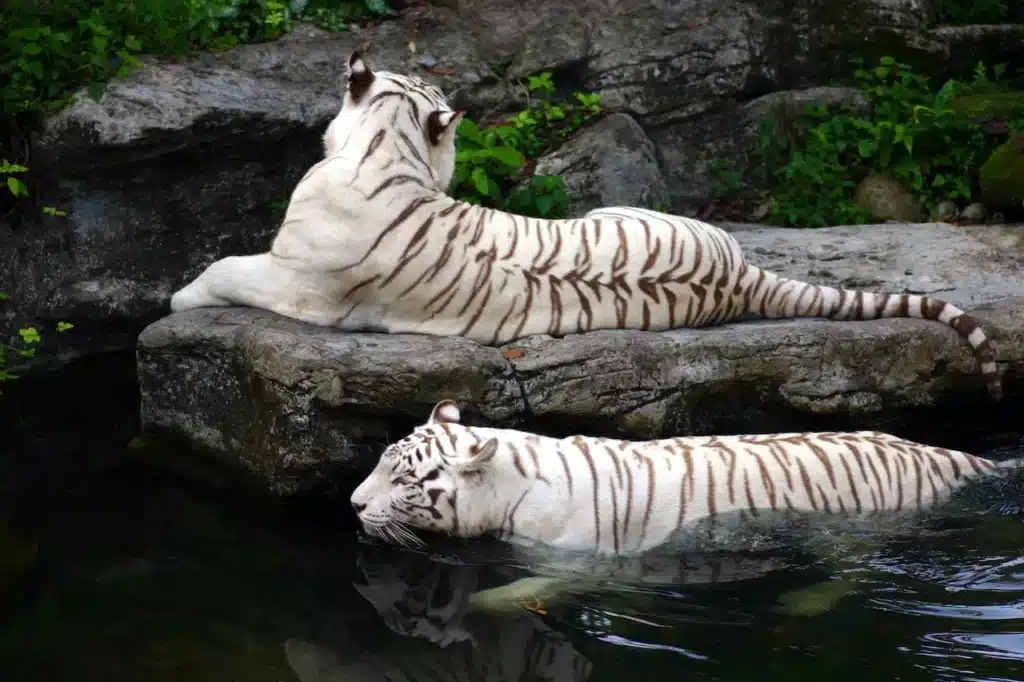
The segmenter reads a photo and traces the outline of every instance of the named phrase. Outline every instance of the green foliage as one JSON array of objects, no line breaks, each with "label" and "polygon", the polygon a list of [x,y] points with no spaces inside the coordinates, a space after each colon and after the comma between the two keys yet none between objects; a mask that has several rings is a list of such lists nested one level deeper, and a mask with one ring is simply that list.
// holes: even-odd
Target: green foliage
[{"label": "green foliage", "polygon": [[[23,202],[29,199],[30,192],[25,178],[29,169],[25,166],[11,163],[6,159],[1,159],[0,164],[0,178],[4,179],[3,184],[6,188],[6,193],[10,199],[16,202]],[[67,215],[64,211],[51,206],[42,206],[42,213],[57,217]],[[1,188],[0,193],[4,193]]]},{"label": "green foliage", "polygon": [[745,190],[747,185],[743,179],[742,174],[730,168],[726,162],[719,160],[715,160],[706,164],[706,169],[712,177],[713,182],[712,195],[715,200],[730,200],[736,198]]},{"label": "green foliage", "polygon": [[988,24],[1005,22],[1011,20],[1010,0],[935,0],[934,9],[937,21],[941,24],[963,25],[968,24]]},{"label": "green foliage", "polygon": [[28,188],[21,175],[27,172],[27,167],[10,163],[7,159],[3,159],[0,165],[0,174],[6,179],[5,183],[8,190],[11,195],[16,198],[23,197],[28,195]]},{"label": "green foliage", "polygon": [[[575,93],[571,101],[557,101],[552,74],[545,72],[528,78],[525,84],[528,95],[528,107],[501,124],[483,130],[473,120],[463,119],[459,125],[455,172],[450,190],[453,196],[466,201],[533,217],[560,218],[568,215],[569,202],[562,179],[558,176],[528,175],[529,161],[548,152],[600,112],[600,100],[597,94]],[[523,185],[524,176],[530,179]]]},{"label": "green foliage", "polygon": [[[853,190],[861,179],[871,172],[889,175],[930,207],[945,199],[969,201],[976,194],[977,172],[999,141],[970,120],[982,107],[953,107],[956,98],[999,91],[1002,67],[993,68],[993,80],[980,62],[970,82],[950,80],[935,91],[926,78],[913,72],[909,66],[884,56],[875,67],[859,66],[854,75],[873,107],[870,114],[860,114],[851,105],[832,110],[819,106],[809,106],[805,113],[810,127],[799,136],[785,135],[781,122],[769,120],[762,122],[760,156],[772,186],[770,220],[775,224],[810,227],[867,221],[868,216],[852,201]],[[1024,110],[1017,110],[1007,122],[1011,129],[1024,129]]]},{"label": "green foliage", "polygon": [[376,17],[393,16],[397,13],[389,6],[387,0],[311,0],[291,0],[290,8],[296,18],[309,21],[328,31],[339,32],[348,30],[353,23],[369,20]]},{"label": "green foliage", "polygon": [[[27,359],[35,356],[37,350],[36,346],[41,342],[41,335],[35,327],[25,327],[17,330],[17,340],[0,341],[0,384],[18,378],[18,376],[6,370],[9,355]],[[70,330],[74,327],[70,322],[59,321],[56,326],[56,331],[62,333]],[[0,303],[9,300],[9,293],[0,290]]]}]

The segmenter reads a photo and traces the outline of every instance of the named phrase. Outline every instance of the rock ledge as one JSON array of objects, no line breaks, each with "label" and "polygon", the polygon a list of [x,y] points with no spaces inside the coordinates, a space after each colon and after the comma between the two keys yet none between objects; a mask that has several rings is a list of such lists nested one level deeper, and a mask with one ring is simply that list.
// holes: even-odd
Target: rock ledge
[{"label": "rock ledge", "polygon": [[[139,338],[138,359],[144,429],[176,436],[254,472],[275,493],[284,495],[332,486],[373,466],[380,442],[398,440],[444,396],[465,403],[472,422],[522,426],[554,433],[588,432],[639,437],[820,428],[907,428],[914,413],[934,423],[938,407],[990,409],[970,352],[953,331],[937,323],[915,320],[832,322],[823,320],[747,321],[707,329],[664,332],[604,331],[558,339],[538,336],[501,348],[485,347],[464,339],[406,335],[346,334],[289,320],[263,311],[237,308],[200,310],[169,316],[149,326]],[[1008,402],[1018,398],[1024,373],[1024,294],[1022,229],[965,229],[937,224],[840,227],[812,231],[734,227],[751,261],[790,277],[843,286],[934,294],[977,313],[997,345]]]}]

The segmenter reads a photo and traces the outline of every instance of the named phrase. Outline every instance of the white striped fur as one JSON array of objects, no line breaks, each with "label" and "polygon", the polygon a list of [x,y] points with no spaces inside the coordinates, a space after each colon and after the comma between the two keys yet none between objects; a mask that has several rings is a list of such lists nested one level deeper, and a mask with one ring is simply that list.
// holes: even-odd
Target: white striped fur
[{"label": "white striped fur", "polygon": [[836,289],[783,278],[746,262],[737,241],[727,232],[700,221],[638,208],[610,207],[595,210],[578,219],[550,220],[523,217],[455,200],[444,193],[455,169],[455,132],[462,114],[450,108],[440,90],[413,76],[372,70],[354,53],[343,107],[324,133],[325,158],[311,168],[295,188],[284,221],[268,253],[220,259],[171,298],[172,312],[207,306],[245,305],[341,330],[462,336],[492,346],[535,334],[561,335],[613,328],[654,330],[715,325],[751,312],[766,317],[822,317],[840,320],[911,317],[938,321],[955,329],[974,351],[994,400],[1002,396],[994,347],[975,318],[940,300],[916,295],[868,293]]},{"label": "white striped fur", "polygon": [[626,555],[663,546],[697,524],[794,515],[854,516],[922,511],[939,504],[971,478],[1022,466],[1022,459],[999,463],[965,453],[919,444],[879,432],[838,432],[689,437],[637,442],[580,436],[556,439],[514,430],[463,426],[456,403],[446,399],[435,406],[427,423],[385,450],[376,467],[353,493],[350,500],[366,532],[400,544],[415,543],[410,528],[466,537],[490,534],[506,539],[538,541],[559,549]]}]

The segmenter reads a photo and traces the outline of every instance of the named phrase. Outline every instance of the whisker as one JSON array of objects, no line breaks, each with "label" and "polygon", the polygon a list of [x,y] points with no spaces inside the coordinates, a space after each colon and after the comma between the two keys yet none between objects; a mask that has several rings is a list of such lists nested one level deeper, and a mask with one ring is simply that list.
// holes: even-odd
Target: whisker
[{"label": "whisker", "polygon": [[402,522],[396,521],[394,525],[395,532],[403,537],[408,544],[405,546],[414,547],[423,547],[427,544],[411,530],[408,525]]}]

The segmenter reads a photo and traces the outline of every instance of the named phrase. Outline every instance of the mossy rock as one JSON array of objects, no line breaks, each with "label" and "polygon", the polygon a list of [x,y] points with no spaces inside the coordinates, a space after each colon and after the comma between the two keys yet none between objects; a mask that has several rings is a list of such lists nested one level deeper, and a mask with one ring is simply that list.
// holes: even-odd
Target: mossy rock
[{"label": "mossy rock", "polygon": [[899,183],[884,175],[871,174],[864,178],[855,189],[854,202],[874,219],[880,221],[892,220],[903,223],[916,223],[924,219],[924,213],[920,202]]},{"label": "mossy rock", "polygon": [[1024,92],[1010,91],[985,94],[970,95],[957,98],[950,101],[951,108],[958,113],[966,115],[986,115],[1001,119],[1007,119],[1024,115]]},{"label": "mossy rock", "polygon": [[994,150],[990,157],[979,170],[979,182],[985,204],[990,208],[1020,208],[1024,198],[1024,133],[1018,133],[1009,140]]}]

